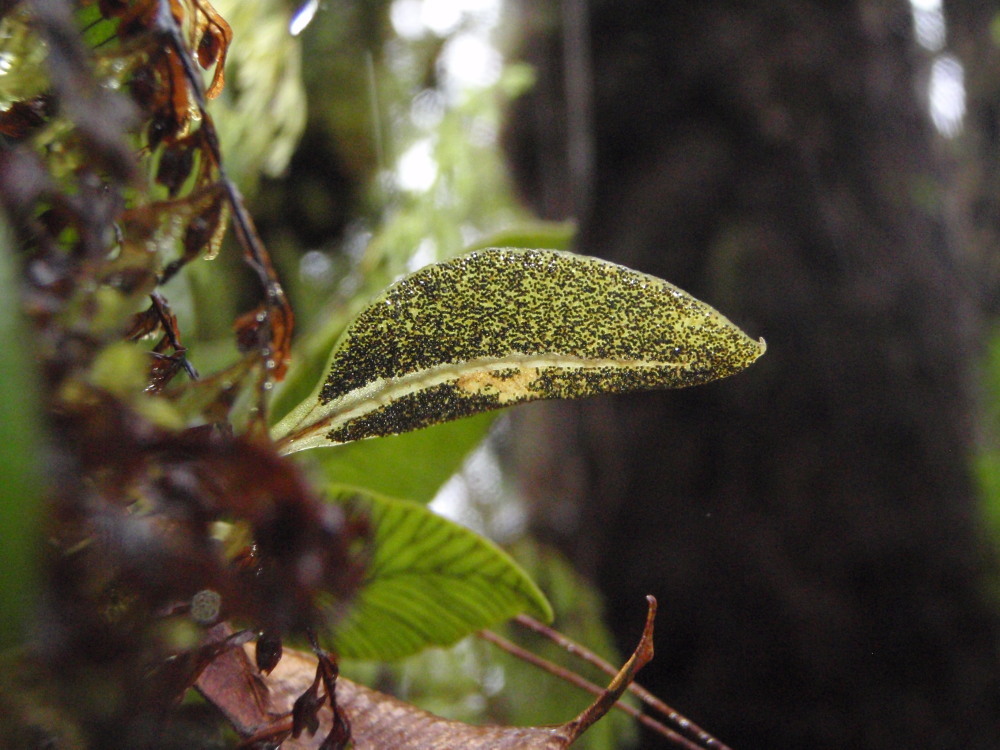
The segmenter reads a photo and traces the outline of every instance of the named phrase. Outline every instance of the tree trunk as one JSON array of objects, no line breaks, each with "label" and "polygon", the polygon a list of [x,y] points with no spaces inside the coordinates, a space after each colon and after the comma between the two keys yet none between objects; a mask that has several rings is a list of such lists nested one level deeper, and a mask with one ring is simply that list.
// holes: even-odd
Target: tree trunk
[{"label": "tree trunk", "polygon": [[[567,550],[602,589],[623,645],[634,639],[647,592],[660,599],[656,660],[640,678],[661,697],[736,748],[997,748],[1000,710],[999,617],[982,597],[990,555],[977,529],[979,507],[969,469],[975,426],[973,367],[981,334],[974,292],[944,228],[944,176],[935,157],[935,139],[915,92],[916,57],[906,2],[630,2],[591,1],[583,24],[572,21],[564,58],[592,66],[566,74],[556,5],[524,2],[525,57],[538,67],[539,85],[515,110],[507,139],[521,186],[535,208],[553,219],[578,208],[581,228],[577,249],[662,276],[708,302],[770,346],[764,358],[732,380],[683,391],[547,405],[521,411],[524,452],[516,460],[539,530]],[[573,42],[589,44],[589,56],[573,54]],[[577,158],[553,159],[569,143]]]}]

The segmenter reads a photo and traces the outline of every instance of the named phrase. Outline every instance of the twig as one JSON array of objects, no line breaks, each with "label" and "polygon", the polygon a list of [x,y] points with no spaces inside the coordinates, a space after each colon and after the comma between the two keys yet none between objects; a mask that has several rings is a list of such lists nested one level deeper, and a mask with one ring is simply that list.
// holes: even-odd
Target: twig
[{"label": "twig", "polygon": [[[699,743],[698,747],[714,750],[732,750],[729,747],[675,710],[640,685],[634,682],[629,685],[628,690],[648,706],[664,716],[689,738]],[[617,670],[607,661],[563,634],[526,615],[519,615],[513,619],[518,624],[550,640],[571,654],[596,667],[608,675],[615,675]]]},{"label": "twig", "polygon": [[196,369],[186,356],[187,350],[181,343],[176,318],[172,313],[166,300],[161,294],[154,292],[150,294],[151,302],[169,343],[175,353],[174,357],[179,357],[181,365],[192,380],[197,380],[200,376]]},{"label": "twig", "polygon": [[633,707],[619,702],[622,695],[633,682],[637,672],[653,659],[653,630],[657,606],[655,597],[647,595],[648,609],[645,626],[638,645],[624,666],[619,670],[610,669],[612,680],[607,689],[602,689],[579,675],[536,655],[489,631],[481,631],[479,635],[515,656],[579,688],[596,695],[597,699],[575,719],[565,726],[570,732],[571,739],[575,739],[613,707],[618,708],[650,729],[666,738],[684,750],[702,750],[699,746],[648,715],[643,714]]},{"label": "twig", "polygon": [[[577,674],[539,656],[488,630],[478,632],[479,637],[493,644],[517,658],[543,670],[568,683],[595,696],[603,695],[604,689]],[[618,701],[614,707],[622,711],[648,728],[675,742],[686,750],[701,750],[698,746],[683,738],[661,723],[630,705]]]}]

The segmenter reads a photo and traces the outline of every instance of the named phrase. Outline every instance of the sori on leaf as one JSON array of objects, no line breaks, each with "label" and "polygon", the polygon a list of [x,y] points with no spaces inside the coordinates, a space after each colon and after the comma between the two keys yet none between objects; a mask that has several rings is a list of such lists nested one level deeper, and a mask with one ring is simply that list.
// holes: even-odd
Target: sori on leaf
[{"label": "sori on leaf", "polygon": [[527,401],[696,385],[734,374],[755,361],[767,349],[764,340],[753,340],[717,311],[666,281],[606,261],[565,252],[491,247],[420,269],[393,284],[349,325],[332,353],[325,378],[308,398],[274,426],[271,433],[281,454],[368,438],[396,434]]}]

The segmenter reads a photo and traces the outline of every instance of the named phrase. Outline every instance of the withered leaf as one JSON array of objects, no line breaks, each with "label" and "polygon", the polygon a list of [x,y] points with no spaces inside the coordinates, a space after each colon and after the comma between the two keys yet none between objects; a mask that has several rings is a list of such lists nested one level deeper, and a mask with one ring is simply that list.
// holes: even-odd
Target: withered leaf
[{"label": "withered leaf", "polygon": [[225,20],[211,5],[207,0],[201,0],[197,4],[198,9],[205,17],[204,23],[199,24],[201,36],[197,46],[197,56],[199,63],[206,70],[214,64],[215,68],[212,79],[206,93],[206,97],[210,99],[217,97],[221,92],[225,84],[224,69],[227,52],[233,36],[231,28]]},{"label": "withered leaf", "polygon": [[54,114],[55,102],[51,95],[45,94],[29,99],[15,102],[9,107],[0,113],[0,134],[15,141],[23,139],[42,127],[48,119]]},{"label": "withered leaf", "polygon": [[180,191],[184,183],[190,175],[194,164],[195,154],[195,149],[189,137],[177,141],[163,149],[158,166],[156,176],[156,182],[166,187],[171,198],[175,197]]},{"label": "withered leaf", "polygon": [[229,216],[228,206],[221,191],[213,190],[204,208],[196,212],[186,228],[183,242],[185,259],[192,259],[200,255],[210,259],[217,255],[226,229],[226,222]]},{"label": "withered leaf", "polygon": [[236,334],[237,344],[241,352],[250,352],[260,347],[262,326],[266,325],[270,335],[268,345],[269,355],[264,364],[273,380],[279,381],[284,378],[291,356],[291,338],[294,322],[294,318],[289,305],[271,305],[263,304],[239,316],[233,326]]},{"label": "withered leaf", "polygon": [[136,341],[154,333],[160,328],[161,324],[160,314],[155,305],[152,305],[145,310],[134,315],[126,332],[123,338],[128,341]]},{"label": "withered leaf", "polygon": [[270,632],[264,632],[258,637],[255,648],[255,661],[258,668],[262,673],[266,674],[271,672],[281,659],[283,652],[283,645],[281,639],[277,634]]}]

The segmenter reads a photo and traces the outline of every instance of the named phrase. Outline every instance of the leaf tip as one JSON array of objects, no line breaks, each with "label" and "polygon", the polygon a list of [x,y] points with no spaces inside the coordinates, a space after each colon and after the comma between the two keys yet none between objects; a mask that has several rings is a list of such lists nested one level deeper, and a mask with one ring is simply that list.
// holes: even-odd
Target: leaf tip
[{"label": "leaf tip", "polygon": [[525,614],[529,614],[545,624],[550,625],[555,621],[555,611],[547,596],[536,587],[536,592],[532,599],[532,603],[535,611]]}]

